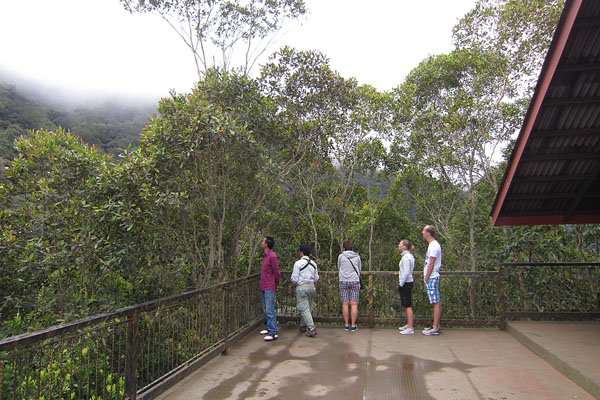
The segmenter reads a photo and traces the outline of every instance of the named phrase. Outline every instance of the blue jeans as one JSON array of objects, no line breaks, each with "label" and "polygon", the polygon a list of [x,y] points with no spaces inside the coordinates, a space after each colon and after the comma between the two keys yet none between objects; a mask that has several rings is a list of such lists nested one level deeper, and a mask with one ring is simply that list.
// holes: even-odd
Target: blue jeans
[{"label": "blue jeans", "polygon": [[266,290],[261,292],[262,294],[262,299],[263,311],[265,315],[267,324],[267,329],[270,335],[278,334],[277,325],[275,306],[275,290]]}]

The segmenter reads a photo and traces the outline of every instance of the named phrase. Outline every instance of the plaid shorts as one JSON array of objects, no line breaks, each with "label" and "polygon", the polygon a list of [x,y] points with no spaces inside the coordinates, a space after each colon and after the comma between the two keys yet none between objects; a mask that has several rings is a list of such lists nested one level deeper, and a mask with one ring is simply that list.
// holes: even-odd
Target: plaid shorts
[{"label": "plaid shorts", "polygon": [[359,300],[360,282],[340,281],[340,293],[342,302],[349,301],[358,302]]},{"label": "plaid shorts", "polygon": [[434,278],[430,278],[428,283],[425,283],[428,296],[431,304],[440,303],[441,301],[441,297],[439,287],[440,282],[440,278],[439,276]]}]

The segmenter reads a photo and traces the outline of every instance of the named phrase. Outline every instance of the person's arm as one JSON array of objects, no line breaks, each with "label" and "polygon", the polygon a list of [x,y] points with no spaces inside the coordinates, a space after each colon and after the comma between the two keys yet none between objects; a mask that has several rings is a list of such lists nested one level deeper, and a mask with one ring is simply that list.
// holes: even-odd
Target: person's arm
[{"label": "person's arm", "polygon": [[425,282],[428,283],[430,276],[432,273],[434,268],[436,257],[432,256],[429,257],[429,258],[427,270],[426,274],[424,278]]},{"label": "person's arm", "polygon": [[297,283],[299,280],[299,276],[300,272],[299,269],[298,262],[295,262],[293,268],[292,274],[290,279],[290,283],[292,283],[297,284]]},{"label": "person's arm", "polygon": [[279,285],[281,273],[280,272],[278,264],[278,259],[277,257],[273,257],[272,262],[272,267],[275,283],[276,289],[276,291]]},{"label": "person's arm", "polygon": [[403,257],[400,262],[399,287],[403,287],[410,273],[410,266],[407,260]]},{"label": "person's arm", "polygon": [[288,288],[288,292],[291,293],[293,288],[297,283],[299,279],[299,271],[298,262],[296,262],[293,267],[293,271],[290,279],[290,283]]}]

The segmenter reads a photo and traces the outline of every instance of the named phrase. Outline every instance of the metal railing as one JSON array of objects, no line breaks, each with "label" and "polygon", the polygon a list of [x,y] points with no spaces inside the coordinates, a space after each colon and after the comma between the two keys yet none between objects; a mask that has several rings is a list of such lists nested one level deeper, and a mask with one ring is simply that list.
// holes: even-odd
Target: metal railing
[{"label": "metal railing", "polygon": [[[262,300],[258,288],[259,274],[246,278],[123,309],[40,331],[0,340],[0,399],[153,399],[214,356],[227,351],[229,341],[241,336],[263,323]],[[497,271],[462,272],[442,272],[441,288],[443,308],[442,325],[481,326],[504,326],[508,318],[600,318],[599,290],[600,280],[600,263],[499,264]],[[361,291],[359,305],[359,323],[370,326],[403,323],[397,288],[398,272],[378,271],[361,273],[366,288]],[[337,271],[321,271],[313,315],[315,320],[322,323],[343,323]],[[283,272],[277,299],[278,318],[281,322],[298,321],[294,294],[287,291],[291,272]],[[422,272],[414,272],[413,305],[416,323],[430,323],[432,310],[423,286]]]},{"label": "metal railing", "polygon": [[[454,272],[442,272],[441,289],[443,308],[444,325],[477,326],[498,326],[500,322],[498,295],[498,271],[483,271],[471,272],[458,271]],[[398,272],[384,271],[361,272],[365,289],[361,290],[359,298],[359,312],[358,323],[370,326],[404,323],[398,292]],[[339,289],[337,271],[320,271],[313,318],[316,322],[329,323],[343,323],[341,312],[342,307]],[[417,324],[430,323],[432,318],[432,308],[425,291],[421,272],[414,271],[414,285],[412,293],[414,317]],[[295,305],[295,295],[281,289],[277,295],[278,307],[278,319],[282,321],[299,321]],[[475,298],[476,312],[473,316],[469,289],[472,284],[476,293],[486,293]],[[291,272],[283,272],[280,288],[288,288]]]},{"label": "metal railing", "polygon": [[500,263],[498,268],[499,280],[500,327],[504,329],[507,319],[521,318],[553,320],[576,319],[592,320],[600,318],[600,263],[596,262],[588,263]]},{"label": "metal railing", "polygon": [[0,399],[133,399],[153,398],[217,354],[227,351],[228,341],[244,334],[263,321],[262,303],[258,286],[259,274],[250,277],[126,308],[37,332],[17,336],[0,341]]}]

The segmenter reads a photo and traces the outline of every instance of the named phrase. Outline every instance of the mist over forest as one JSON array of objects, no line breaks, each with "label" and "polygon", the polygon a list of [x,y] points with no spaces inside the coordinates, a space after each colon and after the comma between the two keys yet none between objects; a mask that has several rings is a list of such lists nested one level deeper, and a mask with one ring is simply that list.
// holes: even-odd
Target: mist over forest
[{"label": "mist over forest", "polygon": [[122,95],[107,96],[90,93],[86,94],[27,81],[14,74],[0,70],[0,162],[3,166],[16,155],[13,145],[14,138],[28,135],[28,131],[42,129],[53,131],[60,127],[81,138],[84,143],[97,146],[100,152],[117,155],[129,146],[135,147],[139,142],[140,135],[147,120],[155,111],[158,99],[129,97]]}]

